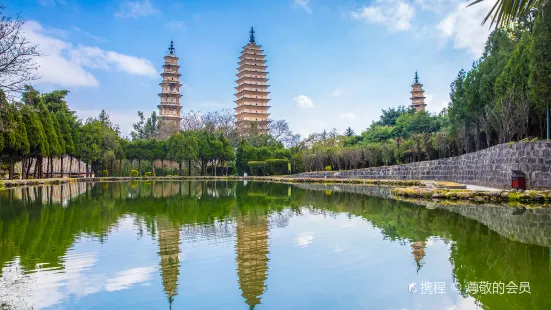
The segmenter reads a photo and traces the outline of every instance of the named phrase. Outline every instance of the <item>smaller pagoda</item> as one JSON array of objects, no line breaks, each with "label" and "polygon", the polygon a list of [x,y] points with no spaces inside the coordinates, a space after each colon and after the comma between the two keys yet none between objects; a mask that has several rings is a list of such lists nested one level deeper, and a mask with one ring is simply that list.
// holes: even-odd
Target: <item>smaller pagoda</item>
[{"label": "smaller pagoda", "polygon": [[419,242],[415,242],[411,243],[412,252],[416,265],[417,269],[417,273],[419,273],[419,271],[424,264],[425,250],[426,245],[425,241],[417,241]]},{"label": "smaller pagoda", "polygon": [[419,82],[418,72],[416,70],[413,84],[410,86],[412,87],[411,96],[411,102],[412,100],[411,106],[413,109],[414,107],[417,112],[421,111],[425,111],[426,104],[425,103],[425,98],[424,93],[423,86],[424,85]]},{"label": "smaller pagoda", "polygon": [[165,139],[169,137],[173,134],[179,131],[180,123],[181,119],[180,112],[182,108],[180,104],[180,99],[182,96],[180,93],[180,88],[182,85],[179,81],[181,75],[179,72],[178,57],[175,56],[175,50],[173,41],[171,41],[168,54],[164,58],[163,72],[161,73],[162,81],[159,85],[161,86],[161,93],[158,94],[162,101],[158,104],[161,129],[160,138]]}]

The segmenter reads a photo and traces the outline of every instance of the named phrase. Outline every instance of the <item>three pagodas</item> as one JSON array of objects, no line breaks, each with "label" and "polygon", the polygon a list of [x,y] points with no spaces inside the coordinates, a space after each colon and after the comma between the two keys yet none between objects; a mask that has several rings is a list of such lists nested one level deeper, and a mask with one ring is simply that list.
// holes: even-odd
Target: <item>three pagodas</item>
[{"label": "three pagodas", "polygon": [[[256,45],[254,31],[251,26],[249,43],[243,47],[239,61],[237,80],[235,106],[237,127],[240,134],[246,134],[252,131],[260,133],[267,133],[269,113],[268,84],[266,60],[260,45]],[[180,127],[181,116],[180,91],[181,87],[178,60],[179,58],[175,56],[175,50],[173,42],[171,41],[169,52],[164,58],[161,87],[159,110],[159,116],[161,123],[161,135],[165,138],[178,131]]]},{"label": "three pagodas", "polygon": [[[235,106],[237,127],[240,134],[246,134],[252,131],[260,133],[267,133],[269,113],[268,84],[266,60],[260,45],[255,44],[255,31],[251,26],[249,42],[243,49],[239,58],[237,78]],[[181,118],[180,89],[182,85],[179,80],[180,76],[179,71],[178,59],[175,55],[174,43],[171,41],[168,54],[164,57],[164,61],[160,95],[161,101],[159,106],[161,125],[161,135],[166,138],[179,131]],[[423,85],[419,83],[419,78],[416,71],[412,89],[411,106],[418,111],[424,111],[426,106]]]}]

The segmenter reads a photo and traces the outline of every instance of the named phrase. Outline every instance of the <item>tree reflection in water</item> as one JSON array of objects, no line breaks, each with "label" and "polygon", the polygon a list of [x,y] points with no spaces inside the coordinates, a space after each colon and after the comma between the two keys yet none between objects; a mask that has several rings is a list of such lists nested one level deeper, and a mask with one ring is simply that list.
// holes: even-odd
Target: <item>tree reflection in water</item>
[{"label": "tree reflection in water", "polygon": [[[306,208],[310,211],[330,215],[345,213],[361,217],[379,229],[386,240],[408,246],[418,271],[426,262],[425,246],[432,237],[438,237],[449,243],[454,280],[464,285],[461,289],[462,296],[472,296],[486,309],[551,309],[551,292],[547,289],[551,283],[551,271],[549,245],[550,211],[530,211],[513,218],[506,206],[493,209],[475,209],[471,206],[457,206],[429,209],[406,202],[385,198],[385,189],[371,188],[368,196],[356,193],[360,189],[352,187],[332,188],[308,188],[279,184],[227,182],[168,182],[110,183],[93,184],[78,183],[0,191],[0,277],[4,268],[17,260],[24,272],[33,272],[39,265],[43,268],[64,268],[67,252],[81,236],[91,236],[102,242],[108,239],[111,231],[122,217],[131,215],[142,233],[145,232],[157,239],[160,270],[164,292],[170,305],[177,300],[180,269],[180,247],[182,242],[222,242],[235,239],[235,247],[238,283],[244,300],[251,309],[257,306],[266,290],[270,257],[269,238],[271,227],[285,227],[291,218]],[[477,281],[497,281],[530,282],[531,295],[510,295],[474,294],[466,291],[464,284]],[[529,222],[535,223],[539,229],[526,229]],[[522,243],[514,240],[532,241],[537,244]]]}]

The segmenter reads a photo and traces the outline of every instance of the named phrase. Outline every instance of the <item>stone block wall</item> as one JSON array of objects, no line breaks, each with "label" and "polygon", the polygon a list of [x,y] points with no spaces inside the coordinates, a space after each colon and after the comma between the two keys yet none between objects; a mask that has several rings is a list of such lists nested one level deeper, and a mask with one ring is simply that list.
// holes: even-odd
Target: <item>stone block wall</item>
[{"label": "stone block wall", "polygon": [[317,172],[310,172],[293,175],[292,177],[329,178],[355,178],[378,179],[410,179],[447,181],[506,189],[511,188],[511,170],[520,170],[526,173],[527,183],[527,189],[538,189],[551,188],[551,142],[541,141],[537,142],[523,142],[502,144],[480,151],[449,158],[399,165],[340,171],[327,172],[323,171]]}]

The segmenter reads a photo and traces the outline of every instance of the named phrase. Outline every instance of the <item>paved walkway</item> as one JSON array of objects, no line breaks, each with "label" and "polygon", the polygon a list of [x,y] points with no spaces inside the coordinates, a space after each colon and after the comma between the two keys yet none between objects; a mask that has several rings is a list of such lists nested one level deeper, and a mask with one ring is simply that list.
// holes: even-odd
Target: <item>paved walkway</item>
[{"label": "paved walkway", "polygon": [[501,189],[499,189],[487,187],[480,186],[474,185],[465,184],[467,188],[467,189],[477,191],[501,191]]}]

